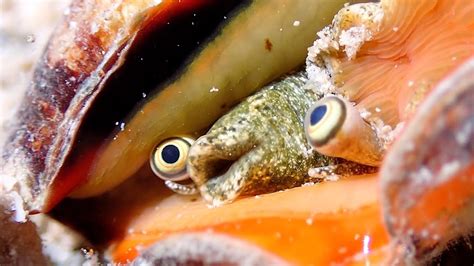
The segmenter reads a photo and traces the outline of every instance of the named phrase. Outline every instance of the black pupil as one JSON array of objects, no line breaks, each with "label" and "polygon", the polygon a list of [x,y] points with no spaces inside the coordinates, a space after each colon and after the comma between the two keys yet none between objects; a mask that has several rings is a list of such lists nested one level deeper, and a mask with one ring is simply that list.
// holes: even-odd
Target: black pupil
[{"label": "black pupil", "polygon": [[174,145],[168,145],[164,147],[161,154],[162,158],[166,163],[171,164],[176,163],[178,160],[180,156],[180,153],[178,148]]},{"label": "black pupil", "polygon": [[314,109],[312,113],[311,112],[310,121],[311,125],[315,125],[316,124],[323,118],[327,111],[327,109],[326,105],[321,105]]}]

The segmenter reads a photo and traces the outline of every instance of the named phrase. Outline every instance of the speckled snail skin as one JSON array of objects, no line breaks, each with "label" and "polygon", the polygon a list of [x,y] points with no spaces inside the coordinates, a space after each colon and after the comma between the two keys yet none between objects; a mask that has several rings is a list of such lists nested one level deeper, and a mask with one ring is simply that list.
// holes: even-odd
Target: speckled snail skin
[{"label": "speckled snail skin", "polygon": [[308,175],[308,169],[316,167],[344,165],[352,163],[336,158],[322,155],[313,150],[306,139],[303,127],[305,114],[310,106],[320,97],[313,92],[304,88],[307,78],[305,74],[301,72],[287,77],[279,82],[269,85],[256,94],[246,99],[230,112],[219,119],[205,135],[196,140],[189,151],[188,164],[188,172],[206,200],[214,205],[230,202],[240,195],[253,195],[270,192],[297,186],[312,180]]}]

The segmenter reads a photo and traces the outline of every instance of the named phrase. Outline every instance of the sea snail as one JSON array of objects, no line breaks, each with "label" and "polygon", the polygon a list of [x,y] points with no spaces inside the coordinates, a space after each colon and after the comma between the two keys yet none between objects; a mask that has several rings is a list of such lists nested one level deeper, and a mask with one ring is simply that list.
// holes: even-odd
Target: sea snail
[{"label": "sea snail", "polygon": [[[247,99],[215,123],[208,133],[198,139],[193,147],[194,139],[179,137],[168,139],[157,146],[150,157],[150,163],[154,173],[163,180],[168,187],[177,193],[186,195],[198,193],[196,185],[201,188],[201,192],[208,201],[218,204],[230,201],[240,194],[254,194],[260,191],[270,191],[297,185],[312,179],[306,174],[309,168],[329,166],[336,168],[338,164],[349,163],[334,158],[340,158],[370,166],[380,166],[383,153],[380,141],[371,125],[362,118],[359,111],[345,99],[334,95],[325,96],[309,108],[304,119],[304,132],[309,143],[305,143],[301,128],[304,113],[313,102],[319,98],[314,92],[303,89],[308,77],[303,73],[297,73],[271,85]],[[192,178],[197,184],[182,185],[178,182]],[[186,170],[189,163],[189,172]]]},{"label": "sea snail", "polygon": [[[465,116],[467,124],[454,113],[444,111],[445,104],[440,104],[445,97],[438,94],[424,110],[422,115],[403,132],[407,138],[400,138],[396,156],[386,156],[383,168],[391,166],[381,178],[373,178],[371,185],[361,178],[317,186],[303,187],[256,198],[252,197],[235,202],[222,208],[202,208],[212,213],[202,213],[199,219],[195,211],[182,212],[182,203],[177,204],[181,215],[177,216],[174,211],[167,215],[161,208],[153,208],[153,215],[147,214],[145,223],[139,217],[141,227],[135,227],[136,223],[131,225],[133,229],[121,250],[123,254],[138,246],[137,253],[143,250],[141,244],[150,242],[151,235],[156,234],[155,241],[163,240],[163,232],[169,232],[169,226],[179,222],[187,232],[194,221],[207,221],[193,227],[209,231],[209,227],[203,226],[218,220],[224,223],[223,227],[232,230],[243,239],[260,242],[269,247],[280,247],[279,251],[271,251],[284,257],[288,250],[287,240],[303,234],[304,240],[294,239],[295,246],[304,242],[293,256],[299,259],[314,253],[314,246],[330,247],[338,255],[333,259],[327,260],[328,251],[314,255],[326,258],[320,264],[338,263],[355,254],[360,259],[361,245],[359,241],[354,241],[354,232],[344,234],[339,229],[346,226],[360,225],[364,239],[370,240],[370,256],[383,257],[376,251],[380,238],[367,232],[369,226],[380,222],[379,201],[380,181],[385,182],[382,198],[391,205],[386,215],[389,227],[398,231],[394,240],[401,239],[408,242],[407,252],[416,252],[407,255],[425,255],[424,251],[432,252],[435,245],[454,239],[446,232],[446,225],[453,226],[452,232],[457,232],[459,218],[470,219],[469,215],[458,216],[465,209],[468,214],[472,204],[458,204],[472,199],[472,184],[472,174],[458,179],[461,189],[451,189],[448,175],[458,166],[450,155],[459,151],[472,170],[472,153],[466,153],[464,148],[448,149],[439,144],[448,140],[457,141],[460,132],[472,132],[472,111]],[[385,123],[394,125],[409,118],[405,112],[408,103],[422,102],[424,94],[431,90],[430,84],[446,75],[465,58],[473,54],[472,1],[423,1],[387,0],[377,4],[376,10],[384,15],[380,31],[369,34],[373,39],[360,46],[359,52],[350,61],[344,54],[346,48],[340,37],[334,38],[340,50],[331,50],[334,46],[329,45],[329,51],[320,49],[323,45],[314,48],[310,52],[327,52],[325,60],[311,56],[311,63],[334,63],[323,70],[330,74],[335,82],[333,91],[320,95],[342,94],[356,104],[356,108],[363,108],[380,117]],[[368,196],[372,196],[373,208],[364,203],[359,210],[373,212],[369,215],[353,216],[353,212],[335,202],[345,198],[348,207]],[[323,223],[320,227],[312,209],[305,215],[298,209],[302,207],[307,208],[316,207],[328,210],[345,222],[341,225],[331,218],[328,225],[328,213],[323,214]],[[469,110],[469,98],[461,97],[463,104],[453,101],[454,110]],[[425,180],[434,180],[426,172],[427,166],[439,173],[440,182],[419,182]],[[242,213],[253,215],[256,226],[242,224]],[[281,238],[274,237],[275,230],[279,235],[282,228],[288,228],[289,224],[294,224],[290,234]],[[334,32],[358,33],[360,24],[353,28],[334,29]],[[339,253],[342,243],[356,243],[356,248]],[[322,228],[321,233],[311,237],[305,232],[307,228]],[[282,223],[277,225],[273,220],[268,223],[263,222],[266,216],[281,218]],[[428,196],[424,203],[408,200],[419,195]],[[356,16],[349,16],[338,20],[350,24]],[[441,134],[433,134],[433,128],[449,134],[447,139]],[[440,186],[433,201],[430,188]],[[392,212],[402,207],[414,216],[405,216],[406,212]],[[471,139],[461,137],[467,147],[472,147]],[[296,219],[293,215],[311,219],[295,223]],[[325,234],[331,225],[338,234]],[[435,228],[442,229],[440,234],[427,234]],[[344,8],[345,14],[356,8],[350,6]],[[228,210],[234,208],[234,216],[230,218]],[[316,91],[322,90],[325,86],[314,86]],[[288,194],[299,195],[297,201]],[[463,201],[446,201],[447,197]],[[303,264],[315,263],[315,258]],[[358,6],[360,10],[374,10]],[[210,178],[202,186],[216,179]],[[265,206],[261,200],[269,198]],[[429,99],[437,94],[426,94]],[[311,193],[305,194],[301,192],[310,189]],[[143,234],[137,233],[137,229],[148,233]],[[366,23],[375,23],[370,17]],[[446,223],[445,218],[456,223]],[[316,44],[326,41],[321,38]],[[213,127],[212,131],[218,131],[218,127]],[[368,257],[362,256],[366,264]],[[332,189],[324,191],[328,187],[341,189]],[[163,226],[156,226],[160,220]],[[418,133],[406,135],[410,131]],[[418,148],[411,149],[413,143]],[[429,212],[436,208],[440,211]],[[472,225],[472,218],[467,224]],[[322,242],[314,241],[322,238]],[[360,186],[355,185],[361,180]],[[370,12],[375,15],[379,12]]]},{"label": "sea snail", "polygon": [[[88,150],[76,143],[87,143],[85,138],[80,138],[85,136],[78,133],[80,124],[82,123],[86,113],[91,117],[91,113],[87,112],[89,106],[93,105],[92,102],[95,98],[100,90],[95,88],[97,84],[105,85],[110,77],[117,77],[114,72],[122,63],[126,61],[126,65],[130,66],[133,56],[127,57],[128,49],[136,44],[135,42],[126,40],[120,38],[114,38],[117,31],[126,36],[136,36],[129,33],[142,25],[133,24],[133,28],[124,22],[131,22],[125,19],[132,17],[133,22],[136,16],[124,17],[120,16],[113,16],[112,19],[117,17],[124,18],[126,21],[114,21],[106,26],[123,25],[128,25],[125,27],[118,27],[119,29],[112,27],[111,28],[105,27],[108,31],[105,31],[103,27],[99,24],[97,35],[89,35],[84,30],[88,24],[80,22],[87,21],[92,21],[92,23],[105,21],[98,18],[96,20],[83,16],[87,19],[72,21],[76,23],[67,23],[71,21],[67,21],[58,29],[62,30],[70,25],[74,25],[78,22],[79,26],[70,30],[77,30],[81,32],[67,31],[62,35],[60,30],[51,43],[47,53],[41,62],[35,78],[34,88],[28,94],[25,100],[25,105],[19,117],[20,122],[17,128],[18,132],[15,132],[11,140],[11,145],[8,145],[7,152],[1,156],[9,162],[6,165],[2,164],[8,170],[14,168],[14,171],[5,174],[16,174],[26,191],[21,191],[24,198],[28,201],[30,210],[39,210],[46,211],[65,196],[74,188],[84,180],[84,176],[69,176],[68,174],[76,172],[82,165],[78,163],[82,160],[95,162],[95,159],[101,159],[99,166],[110,166],[109,169],[98,167],[95,169],[106,169],[105,174],[101,176],[114,176],[115,173],[119,173],[119,177],[127,177],[130,172],[133,172],[135,167],[130,167],[129,160],[137,159],[134,164],[137,165],[136,161],[141,161],[143,157],[147,157],[154,144],[163,140],[167,139],[171,136],[176,136],[186,132],[181,132],[181,130],[191,130],[189,131],[200,130],[197,126],[193,127],[184,123],[194,120],[186,119],[177,119],[173,116],[160,125],[156,128],[150,123],[150,120],[146,119],[133,123],[127,123],[127,128],[126,126],[114,140],[114,134],[108,135],[112,132],[107,132],[98,139],[92,139],[93,144],[99,143],[102,145],[97,145],[98,150],[92,150],[92,153],[82,152]],[[472,56],[473,52],[473,33],[472,12],[473,8],[472,1],[467,0],[463,1],[432,1],[434,0],[420,1],[401,0],[399,1],[382,1],[371,8],[358,8],[361,10],[370,11],[369,14],[375,15],[375,17],[364,17],[366,23],[371,25],[364,27],[352,19],[361,17],[350,13],[353,7],[346,7],[342,14],[346,14],[350,15],[338,20],[336,19],[333,25],[337,26],[341,25],[344,26],[327,35],[323,34],[322,36],[327,37],[323,41],[330,39],[331,45],[314,47],[311,51],[310,60],[314,67],[325,68],[323,72],[328,73],[334,82],[335,91],[342,94],[353,102],[357,103],[357,107],[365,108],[372,113],[376,113],[377,108],[381,110],[380,116],[387,124],[394,125],[399,122],[409,120],[411,111],[416,109],[417,104],[421,103],[432,87],[440,78],[450,71],[452,71],[456,65],[459,65],[460,61]],[[263,144],[273,143],[286,145],[280,141],[288,136],[292,137],[292,134],[273,134],[272,130],[292,128],[294,124],[290,123],[286,124],[284,118],[287,113],[276,112],[277,116],[275,121],[280,124],[272,124],[273,120],[273,116],[264,116],[272,113],[271,106],[264,103],[267,101],[259,101],[259,96],[251,98],[255,101],[251,103],[245,102],[234,110],[244,110],[239,116],[244,116],[247,112],[244,108],[252,109],[248,107],[253,104],[253,107],[259,107],[264,115],[256,118],[248,117],[248,123],[258,129],[259,122],[264,122],[265,125],[278,125],[273,127],[266,127],[267,131],[264,130],[258,133],[258,138],[249,138],[250,142],[239,142],[247,145],[257,139],[262,140],[261,145],[256,147],[251,146],[253,152],[261,152],[265,155],[274,155],[269,157],[265,156],[259,158],[264,159],[268,159],[269,165],[278,165],[279,154],[279,150],[272,150],[270,145],[266,146]],[[183,86],[183,83],[177,84],[181,86],[167,87],[168,83],[176,85],[175,80],[171,79],[166,81],[162,87],[159,95],[166,96],[167,101],[158,100],[158,105],[153,105],[145,110],[138,108],[130,112],[132,117],[137,118],[133,115],[140,117],[141,111],[145,111],[148,118],[157,118],[153,115],[149,115],[148,111],[152,111],[156,107],[162,108],[161,111],[167,111],[173,114],[185,107],[191,106],[190,110],[197,110],[188,102],[194,103],[201,101],[215,107],[220,108],[219,101],[214,98],[208,98],[210,90],[224,92],[224,87],[219,86],[210,88],[205,86],[198,90],[201,94],[196,94],[201,97],[182,97],[181,92],[189,96],[195,96],[195,93],[189,93],[188,86]],[[260,77],[262,73],[266,74],[262,81],[257,83],[258,86],[249,86],[256,89],[268,81],[272,80],[281,74],[287,72],[291,68],[287,65],[283,68],[278,67],[279,71],[270,73],[265,71],[253,73],[258,68],[274,67],[274,64],[262,64],[259,60],[255,60],[252,53],[250,57],[241,57],[240,49],[230,51],[240,52],[234,57],[223,56],[224,59],[232,58],[229,62],[233,62],[236,64],[224,64],[225,68],[218,64],[217,70],[229,70],[233,73],[236,72],[233,66],[244,67],[243,70],[239,68],[237,79],[231,78],[230,80],[238,82],[236,88],[240,88],[240,78],[249,74],[256,74],[252,77]],[[222,44],[222,42],[217,42],[204,46],[202,51],[207,52],[208,57],[193,56],[189,58],[190,66],[199,66],[191,70],[203,70],[203,72],[184,71],[184,72],[175,73],[178,79],[182,81],[181,77],[188,77],[183,79],[187,81],[201,81],[202,78],[206,80],[213,75],[207,75],[214,72],[206,68],[206,62],[216,62],[213,60],[207,61],[202,59],[214,59],[223,54],[211,44]],[[292,20],[285,20],[285,23],[293,22],[295,18],[293,17],[294,13],[290,12],[285,12],[289,10],[284,8],[284,12],[274,12],[276,8],[270,8],[272,16],[264,17],[259,11],[263,4],[274,2],[272,1],[250,1],[248,12],[236,12],[236,13],[255,18],[258,24],[245,24],[242,20],[232,17],[229,21],[237,22],[235,27],[229,29],[241,29],[243,25],[249,25],[254,27],[263,25],[268,26],[275,26],[273,16],[279,14],[287,14]],[[448,162],[445,155],[450,153],[440,147],[438,144],[446,140],[445,138],[425,138],[423,133],[431,133],[428,129],[427,131],[422,131],[418,134],[408,135],[408,141],[416,141],[416,145],[422,148],[421,151],[427,150],[427,158],[432,158],[430,151],[442,151],[435,158],[440,158],[440,161],[445,163]],[[416,244],[427,242],[436,244],[437,240],[433,237],[425,237],[426,228],[433,229],[425,225],[433,225],[431,218],[427,223],[421,223],[423,229],[418,231],[417,228],[412,227],[411,221],[406,219],[406,216],[400,215],[392,215],[392,213],[388,213],[386,218],[390,219],[397,218],[401,221],[403,220],[403,226],[408,225],[406,228],[402,228],[403,233],[405,229],[409,229],[404,235],[409,237],[410,243],[413,242]],[[407,163],[414,162],[421,167],[419,168],[413,167],[414,170],[405,172],[403,177],[411,181],[413,176],[419,176],[426,178],[425,174],[426,170],[424,163],[419,163],[420,157],[416,154],[412,157],[408,157],[405,163],[405,158],[400,155],[389,161],[397,166]],[[219,187],[226,182],[215,182],[223,179],[227,180],[224,175],[218,175],[218,178],[194,178],[195,182],[200,184],[200,190],[205,192],[214,193],[219,196],[223,187]],[[287,213],[295,213],[294,205],[316,206],[320,206],[324,205],[324,198],[315,198],[303,197],[303,201],[293,201],[292,198],[281,196],[276,193],[272,196],[280,197],[281,202],[286,202],[288,207]],[[412,204],[415,201],[406,201],[405,193],[393,193],[392,186],[397,184],[393,184],[385,188],[384,196],[390,199],[396,198],[400,199],[402,204],[395,202],[395,206],[400,206],[404,207],[410,205],[407,207],[417,206],[428,207],[424,210],[432,208],[433,201],[427,200],[426,205]],[[82,196],[92,195],[96,195],[115,185],[111,183],[98,185],[93,182],[101,179],[93,179],[97,176],[92,175],[91,182]],[[218,141],[211,144],[210,148],[218,148],[219,143],[224,143],[231,140],[229,138],[223,142],[219,137],[219,126],[215,126],[207,134],[197,141],[197,143],[206,143],[214,135]],[[361,34],[368,38],[356,43],[356,47],[347,47],[342,40],[348,40],[341,37],[343,33],[350,34],[362,32],[367,34]],[[308,125],[313,126],[317,124],[319,119],[323,119],[329,106],[322,107],[315,111],[318,107],[314,108],[313,112],[316,111],[314,121]],[[308,8],[307,1],[291,1],[291,5],[287,5],[290,9],[302,3],[304,8],[300,11],[307,11],[313,15],[310,17],[316,17],[314,10]],[[439,193],[442,204],[436,204],[436,206],[445,207],[443,199],[447,198],[446,195],[452,195],[462,190],[442,190]],[[222,110],[218,114],[214,113],[213,115],[203,117],[208,119],[201,120],[202,124],[207,124],[203,128],[208,126],[225,112]],[[439,117],[444,119],[444,117],[435,115],[428,118],[421,117],[420,120],[428,127],[432,125],[436,125],[436,123],[431,123],[431,121],[437,122]],[[348,210],[339,206],[335,210],[344,218],[351,218],[347,224],[362,224],[360,223],[354,223],[354,219],[348,213],[340,210]],[[296,140],[303,140],[301,143],[308,145],[305,140],[304,131],[302,131],[302,120],[299,120],[299,131],[294,135]],[[290,40],[290,47],[290,52],[300,52],[300,42],[295,42],[291,37],[285,40]],[[352,186],[344,186],[342,181],[341,183],[332,184],[338,186],[342,183],[343,189],[336,193],[329,194],[331,198],[335,195],[340,195],[344,196],[346,192],[351,190]],[[393,176],[388,175],[391,181],[398,182],[402,191],[406,191],[406,182],[401,183],[397,181],[401,180],[396,173],[392,173]],[[322,9],[337,1],[328,1],[324,4],[323,1],[314,1],[317,11]],[[231,193],[218,200],[224,201],[229,199],[239,192],[246,191],[241,189],[236,191],[228,190]],[[243,160],[244,164],[237,164],[240,166],[247,167],[260,164],[264,166],[265,160],[258,161],[253,164],[253,162],[247,163]],[[201,146],[194,145],[190,150],[190,154],[205,154],[202,148],[192,148]],[[280,46],[273,42],[273,46],[267,44],[267,42],[263,42],[265,45],[263,49],[268,48],[274,52]],[[81,17],[77,10],[84,10],[80,8],[71,8],[71,18]],[[68,47],[68,40],[67,36],[72,36],[74,41],[78,40],[76,44],[81,43],[77,46]],[[86,10],[93,10],[102,16],[104,11],[100,9],[101,5],[95,6],[91,4],[92,8]],[[221,118],[221,122],[227,119],[231,120],[236,118],[237,111],[232,114],[232,112],[227,116]],[[252,44],[250,38],[245,37],[243,44],[248,44],[247,48],[259,47]],[[424,191],[417,188],[423,188],[423,182],[414,182],[415,192]],[[337,250],[341,246],[338,242],[341,235],[339,232],[335,238],[331,235],[330,239],[336,241],[338,245],[333,250]],[[151,6],[135,8],[125,8],[119,5],[124,10],[129,10],[132,14],[134,10],[144,10]],[[121,3],[145,3],[150,4],[151,2],[155,3],[158,1],[121,1]],[[232,44],[242,45],[236,40],[235,36],[231,38],[223,38],[219,40],[230,40]],[[294,23],[294,25],[300,25],[293,29],[301,29],[306,23],[306,19],[301,19],[301,23]],[[255,200],[250,205],[245,206],[249,212],[255,213],[257,209],[253,208]],[[467,97],[463,97],[463,103],[462,108],[471,106]],[[288,151],[295,149],[298,155],[305,150],[299,147],[292,146]],[[145,153],[141,152],[138,154],[141,156],[134,156],[135,154],[129,151],[134,148],[138,149],[141,151],[145,150]],[[84,58],[80,57],[84,50],[90,51],[91,56]],[[371,194],[366,191],[367,186],[365,184],[358,191],[362,191],[361,196],[365,194]],[[300,228],[316,228],[319,226],[307,226],[302,222],[298,224]],[[94,170],[86,164],[84,168],[86,174],[90,172],[94,173]],[[207,165],[198,162],[206,162],[206,160],[196,160],[196,166],[202,166],[206,168]],[[158,112],[160,118],[166,118],[169,113],[163,112]],[[450,116],[449,118],[459,122],[460,125],[465,125],[459,118],[456,120],[456,116]],[[465,157],[472,167],[472,153]],[[464,195],[458,198],[472,199],[472,193]],[[172,3],[178,4],[185,1],[162,1],[167,4]],[[71,166],[70,171],[61,171],[62,166]],[[437,101],[432,101],[428,107],[439,106]],[[291,221],[282,215],[281,219],[283,220],[284,225]],[[279,33],[280,25],[271,28],[274,32]],[[399,145],[401,151],[406,147],[407,142],[404,142]],[[229,31],[224,32],[229,27],[223,27],[224,30],[220,36],[226,36]],[[145,131],[153,137],[151,138],[142,137]],[[252,186],[244,187],[249,190],[259,188],[259,186]],[[472,185],[470,186],[463,186],[468,192],[472,191]],[[154,224],[161,219],[151,219],[149,224]],[[339,136],[335,134],[332,139],[344,139],[343,136]],[[276,179],[265,179],[264,177],[263,181],[268,182],[269,185],[272,185],[271,181]],[[172,224],[169,219],[162,219],[163,223],[168,224]],[[443,172],[442,181],[446,181],[446,171],[439,171]],[[464,118],[472,119],[472,110]],[[472,184],[472,175],[466,175],[468,181]],[[114,202],[114,206],[118,208],[124,209],[123,206]],[[297,110],[300,115],[298,117],[302,118],[305,111]],[[95,3],[92,1],[75,1],[76,4],[82,2],[87,3]],[[257,63],[250,66],[240,63],[244,62]],[[173,162],[173,156],[169,157],[165,156],[169,162]],[[432,140],[432,146],[426,144],[427,139]],[[145,232],[145,236],[150,239],[149,235],[146,234],[147,230],[140,230],[141,233]],[[148,27],[154,23],[145,23],[147,30],[151,29]],[[89,39],[94,45],[84,45]],[[290,192],[296,192],[293,194],[297,194],[303,190],[299,189]],[[212,3],[230,3],[226,1],[216,1]],[[178,53],[174,53],[166,49],[166,53],[177,55]],[[229,96],[229,92],[234,91],[230,88],[224,95]],[[196,219],[193,213],[187,212],[193,218],[188,220]],[[440,237],[450,240],[446,235],[440,234]],[[244,30],[237,32],[243,34],[251,31]],[[349,238],[352,243],[353,239],[354,234],[351,233]],[[141,14],[137,17],[146,17],[150,14]],[[112,47],[107,44],[107,39],[113,43]],[[390,77],[390,79],[384,81],[379,78]],[[270,205],[278,205],[278,202],[272,201]],[[378,215],[373,215],[374,218],[378,220],[381,217]],[[266,234],[273,239],[275,239],[274,234]],[[135,242],[133,247],[143,247]],[[130,97],[133,93],[127,91],[126,95]],[[253,182],[245,182],[241,184],[257,184]],[[373,238],[369,238],[373,244],[377,242]],[[329,230],[324,227],[319,227],[325,230],[322,235]],[[235,219],[243,219],[238,209],[239,217]],[[364,235],[367,228],[363,222]],[[266,54],[264,53],[255,53],[259,55],[268,55],[273,53]],[[285,104],[285,101],[278,100],[279,104]],[[427,246],[428,250],[432,250],[433,245]],[[130,133],[129,129],[143,132],[139,133],[134,131]],[[450,168],[448,172],[452,172],[452,164],[449,164]],[[234,62],[233,59],[242,59],[242,61]],[[258,44],[263,38],[256,38]],[[343,132],[344,124],[341,127],[339,132]],[[132,233],[137,232],[134,230],[130,230],[126,232]],[[157,12],[161,14],[169,14],[169,12]],[[419,216],[415,216],[414,221],[418,221]],[[318,86],[316,90],[323,88],[325,86]],[[141,96],[143,91],[139,91],[137,95]],[[422,237],[416,238],[412,238],[418,234]],[[160,129],[170,130],[163,133]],[[216,47],[227,47],[227,44],[222,46],[218,45]],[[468,138],[466,144],[472,144]],[[315,247],[312,243],[306,247]],[[285,62],[289,59],[284,56],[283,58]],[[318,158],[325,158],[325,156],[318,155]],[[413,214],[425,213],[414,211]],[[446,114],[443,112],[438,112],[434,114]],[[149,131],[149,129],[158,129],[157,131]],[[161,209],[155,213],[162,214]],[[63,61],[56,61],[57,58],[65,60]],[[267,29],[263,33],[272,32]],[[110,97],[107,99],[115,100],[116,98]],[[414,128],[419,124],[411,124]],[[79,219],[76,212],[74,218]],[[440,216],[432,216],[435,220]],[[250,234],[253,239],[257,235]],[[128,15],[131,13],[123,12],[124,15]],[[245,96],[239,95],[238,100]],[[70,164],[64,163],[66,161],[73,162]],[[302,231],[294,230],[295,234]],[[344,52],[348,54],[347,58],[344,56]],[[150,57],[145,57],[145,63]],[[273,94],[267,91],[261,93]],[[83,132],[88,127],[82,127]],[[116,139],[118,144],[112,144]],[[211,166],[207,168],[216,171]],[[116,172],[106,172],[110,169]],[[232,206],[239,206],[238,203],[231,205]],[[90,211],[88,212],[85,216],[89,217]],[[83,37],[79,42],[78,36]],[[361,124],[359,120],[354,124]],[[275,216],[275,212],[271,212],[271,215]],[[183,101],[179,104],[176,104],[177,101]],[[225,150],[225,147],[221,147],[220,150]],[[459,136],[456,134],[451,134],[451,136]],[[404,169],[404,167],[398,167],[397,169]],[[325,214],[324,218],[327,222],[327,217]],[[468,223],[472,225],[471,218]],[[321,241],[322,245],[326,245],[326,243]],[[319,191],[312,194],[318,195]],[[140,57],[138,55],[137,60],[140,61]],[[111,146],[108,146],[109,142],[112,142]],[[188,224],[185,230],[189,230]],[[462,206],[473,206],[471,205],[459,205]],[[359,241],[356,246],[360,247]],[[332,141],[329,139],[327,145]],[[56,197],[53,199],[49,198],[52,196]],[[104,36],[99,35],[105,32]],[[277,104],[272,107],[279,107]],[[332,157],[331,160],[338,160]],[[305,239],[312,239],[306,236]],[[107,24],[111,21],[107,19]],[[311,25],[312,30],[316,30]],[[298,47],[293,46],[298,43]],[[73,83],[64,82],[66,80]],[[418,148],[413,151],[418,152]],[[255,172],[252,168],[250,172]],[[279,246],[286,247],[285,244]],[[265,17],[264,21],[260,18]],[[238,118],[235,122],[239,123]],[[101,3],[104,1],[95,1]],[[283,33],[286,33],[286,27]],[[301,36],[299,33],[295,36]],[[246,95],[251,94],[248,91]],[[276,95],[280,92],[274,92]],[[232,104],[237,103],[234,100]],[[179,132],[170,132],[174,130]],[[108,139],[107,136],[113,136]],[[416,170],[425,170],[424,172]],[[334,199],[328,199],[332,202]],[[306,204],[310,202],[315,204]],[[224,210],[227,208],[218,208]],[[445,214],[447,212],[438,212]],[[309,225],[307,220],[305,224]],[[255,231],[251,233],[256,233],[259,231]],[[107,55],[102,58],[103,54]],[[318,139],[317,133],[315,138]],[[125,168],[128,172],[123,171]],[[257,221],[262,222],[259,218]],[[276,1],[280,3],[284,1]],[[298,12],[294,14],[302,14]],[[78,49],[80,48],[88,48],[86,49]],[[353,54],[357,51],[357,55]],[[451,139],[457,140],[455,137]],[[239,159],[247,159],[243,157]],[[297,165],[302,169],[301,165]],[[161,238],[163,234],[159,234]],[[193,2],[198,4],[198,1]],[[167,21],[167,16],[164,21]],[[253,59],[248,61],[248,58]],[[202,145],[203,148],[207,145]],[[438,165],[435,162],[434,166]],[[461,212],[456,213],[461,215]],[[375,219],[370,219],[371,222]],[[338,254],[340,259],[341,254]],[[442,168],[440,170],[447,170]],[[257,170],[255,173],[259,174]],[[450,188],[446,186],[443,188]],[[262,105],[257,104],[260,102]],[[309,108],[308,105],[305,109]],[[165,145],[162,150],[167,146]],[[172,150],[169,151],[173,154]],[[376,194],[375,191],[372,195]],[[273,37],[271,40],[275,40]],[[156,98],[154,94],[153,98]],[[118,180],[116,183],[120,183]],[[315,213],[311,212],[311,215]],[[238,228],[240,229],[240,223]],[[148,232],[152,232],[150,229]],[[241,230],[245,232],[249,231]],[[288,238],[282,238],[287,240]],[[184,84],[187,85],[192,83]],[[74,151],[77,153],[70,152]],[[379,16],[381,14],[384,16]],[[237,36],[242,37],[242,35]],[[72,58],[77,60],[72,60]],[[155,83],[152,87],[156,85]],[[36,105],[31,105],[33,103]],[[325,146],[324,144],[321,148]],[[155,239],[154,241],[159,241]]]},{"label": "sea snail", "polygon": [[[198,189],[207,201],[216,205],[232,201],[239,195],[251,195],[293,187],[311,181],[318,181],[315,177],[309,176],[308,169],[328,166],[333,173],[342,175],[355,173],[355,168],[359,173],[374,170],[351,162],[351,161],[370,166],[379,166],[382,152],[375,133],[368,123],[361,118],[360,114],[350,103],[335,96],[328,96],[318,101],[314,107],[309,111],[305,121],[305,114],[310,106],[321,97],[304,86],[308,80],[306,73],[302,71],[288,76],[265,87],[254,95],[249,97],[217,121],[208,132],[193,143],[191,139],[178,137],[166,140],[157,146],[150,158],[152,168],[156,175],[165,180],[167,186],[174,191],[181,194],[197,193]],[[194,184],[183,185],[176,182],[189,178],[193,179]],[[311,145],[315,146],[316,150],[311,149]]]}]

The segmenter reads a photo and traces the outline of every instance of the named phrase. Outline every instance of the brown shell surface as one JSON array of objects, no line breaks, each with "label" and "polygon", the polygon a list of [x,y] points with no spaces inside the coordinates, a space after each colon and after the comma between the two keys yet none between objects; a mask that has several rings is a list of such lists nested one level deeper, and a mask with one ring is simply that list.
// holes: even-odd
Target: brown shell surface
[{"label": "brown shell surface", "polygon": [[[24,97],[17,115],[16,125],[5,146],[0,163],[2,175],[14,176],[21,182],[21,193],[31,210],[39,210],[46,199],[44,193],[59,170],[57,166],[63,163],[71,147],[80,124],[95,97],[96,98],[108,76],[123,63],[123,57],[137,36],[138,30],[144,27],[149,19],[157,14],[157,1],[149,0],[117,0],[113,1],[97,0],[74,0],[66,12],[62,21],[57,27],[36,67],[29,90]],[[167,1],[161,4],[166,8],[173,1]],[[200,1],[193,1],[187,8]]]}]

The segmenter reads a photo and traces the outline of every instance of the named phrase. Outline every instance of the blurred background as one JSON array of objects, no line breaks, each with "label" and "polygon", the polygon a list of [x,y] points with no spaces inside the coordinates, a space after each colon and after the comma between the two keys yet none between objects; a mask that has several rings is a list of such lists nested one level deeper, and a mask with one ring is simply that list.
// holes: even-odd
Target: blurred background
[{"label": "blurred background", "polygon": [[67,12],[67,7],[70,0],[0,0],[0,143],[4,143],[6,136],[6,131],[13,118],[12,117],[20,101],[23,94],[28,86],[36,60],[41,54],[50,34],[61,17],[64,12]]}]

